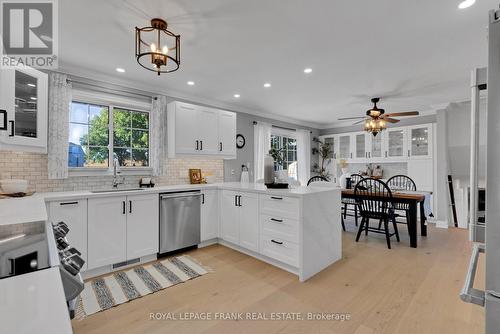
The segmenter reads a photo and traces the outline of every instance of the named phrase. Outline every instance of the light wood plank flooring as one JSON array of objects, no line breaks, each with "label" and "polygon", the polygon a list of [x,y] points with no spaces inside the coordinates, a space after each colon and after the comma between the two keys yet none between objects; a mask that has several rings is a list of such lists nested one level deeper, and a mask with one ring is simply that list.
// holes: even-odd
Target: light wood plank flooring
[{"label": "light wood plank flooring", "polygon": [[[189,282],[184,283],[88,317],[82,321],[73,321],[74,333],[319,333],[351,333],[360,334],[383,333],[401,333],[478,334],[484,332],[484,308],[461,302],[459,295],[468,265],[471,247],[465,230],[429,228],[428,238],[419,237],[419,249],[408,248],[408,237],[401,225],[402,242],[398,244],[394,241],[392,250],[387,249],[384,237],[376,235],[362,236],[359,243],[354,242],[354,226],[350,223],[343,237],[343,259],[304,283],[300,283],[296,276],[225,247],[216,245],[190,252],[190,254],[205,265],[213,268],[214,272]],[[301,312],[350,313],[350,321],[221,321],[150,320],[150,312],[174,313],[195,312],[266,312]],[[484,265],[481,258],[477,281],[482,282],[484,278]]]}]

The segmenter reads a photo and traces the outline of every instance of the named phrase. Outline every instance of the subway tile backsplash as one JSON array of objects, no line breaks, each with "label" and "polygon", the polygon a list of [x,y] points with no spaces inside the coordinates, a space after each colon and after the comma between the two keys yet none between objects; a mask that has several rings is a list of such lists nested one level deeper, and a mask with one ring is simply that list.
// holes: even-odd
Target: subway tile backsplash
[{"label": "subway tile backsplash", "polygon": [[[69,178],[61,180],[49,180],[47,168],[47,154],[7,151],[0,151],[0,179],[9,178],[25,179],[29,181],[29,190],[39,192],[68,191],[87,190],[111,187],[113,178],[112,176],[70,176]],[[165,175],[157,177],[153,177],[154,182],[159,185],[189,184],[189,179],[188,170],[191,168],[200,168],[205,175],[211,175],[214,182],[223,182],[223,160],[211,159],[166,159],[163,166]],[[125,180],[125,184],[120,186],[138,187],[140,178],[144,176],[149,177],[148,175],[135,175],[133,176],[124,176]]]}]

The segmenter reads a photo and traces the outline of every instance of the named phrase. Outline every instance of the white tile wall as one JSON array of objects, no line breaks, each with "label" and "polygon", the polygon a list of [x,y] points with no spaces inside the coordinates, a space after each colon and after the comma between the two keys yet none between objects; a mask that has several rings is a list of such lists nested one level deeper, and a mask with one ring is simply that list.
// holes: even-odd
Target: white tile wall
[{"label": "white tile wall", "polygon": [[[40,192],[84,190],[111,187],[112,183],[112,176],[84,176],[72,177],[62,180],[49,180],[47,169],[47,154],[32,153],[8,151],[0,151],[0,179],[7,178],[12,178],[25,179],[29,181],[29,190]],[[164,163],[164,175],[160,177],[154,177],[153,179],[157,185],[187,184],[189,181],[188,169],[192,168],[201,168],[203,175],[212,175],[215,182],[223,182],[223,160],[209,159],[167,159]],[[141,175],[133,176],[125,176],[125,186],[138,186]]]}]

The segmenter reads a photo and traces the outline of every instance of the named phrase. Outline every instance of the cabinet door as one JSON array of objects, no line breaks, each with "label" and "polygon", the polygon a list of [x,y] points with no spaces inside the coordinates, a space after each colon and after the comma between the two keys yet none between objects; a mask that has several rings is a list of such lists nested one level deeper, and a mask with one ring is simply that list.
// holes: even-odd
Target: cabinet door
[{"label": "cabinet door", "polygon": [[68,225],[69,231],[66,237],[70,245],[80,251],[85,262],[83,270],[87,270],[87,263],[88,259],[87,252],[87,199],[82,199],[80,200],[75,200],[52,202],[48,203],[49,209],[49,221],[54,224],[62,221]]},{"label": "cabinet door", "polygon": [[354,158],[362,160],[367,158],[366,141],[366,133],[364,132],[359,132],[361,133],[357,133],[353,134],[354,155]]},{"label": "cabinet door", "polygon": [[386,129],[386,158],[407,158],[406,145],[406,128],[395,128],[393,129]]},{"label": "cabinet door", "polygon": [[25,68],[21,69],[8,69],[2,70],[0,74],[2,94],[1,98],[3,101],[0,109],[4,109],[7,111],[8,125],[7,132],[2,135],[3,149],[30,150],[30,147],[38,152],[46,152],[47,143],[48,78],[47,74],[31,68]]},{"label": "cabinet door", "polygon": [[236,196],[239,195],[235,192],[229,191],[223,191],[221,198],[222,202],[221,209],[222,207],[221,218],[221,235],[222,239],[230,242],[235,244],[239,244],[239,208],[237,205]]},{"label": "cabinet door", "polygon": [[371,135],[372,134],[368,135],[369,140],[368,141],[368,158],[374,159],[378,159],[383,157],[383,139],[384,133],[380,133],[375,136]]},{"label": "cabinet door", "polygon": [[421,125],[408,127],[408,150],[410,158],[427,158],[432,156],[432,125],[427,124],[425,125]]},{"label": "cabinet door", "polygon": [[200,154],[200,140],[198,132],[198,121],[199,123],[197,106],[189,104],[177,102],[175,112],[175,150],[177,154]]},{"label": "cabinet door", "polygon": [[91,269],[124,261],[126,260],[126,233],[127,227],[126,196],[115,197],[93,198],[88,199],[88,268]]},{"label": "cabinet door", "polygon": [[336,146],[337,142],[337,138],[334,136],[330,136],[332,137],[324,137],[322,141],[326,144],[329,144],[331,152],[331,154],[326,158],[331,159],[336,159],[336,152],[337,148]]},{"label": "cabinet door", "polygon": [[257,194],[241,193],[239,202],[240,206],[240,220],[239,243],[241,247],[257,252],[259,251],[259,200]]},{"label": "cabinet door", "polygon": [[346,134],[344,135],[340,135],[338,136],[339,148],[339,159],[350,159],[352,158],[351,145],[351,136],[350,134]]},{"label": "cabinet door", "polygon": [[218,126],[219,141],[218,145],[219,153],[220,154],[231,156],[236,156],[236,114],[232,112],[223,111],[219,111]]},{"label": "cabinet door", "polygon": [[196,122],[198,130],[198,139],[200,140],[199,153],[204,154],[216,154],[219,152],[218,125],[218,110],[210,108],[202,107],[198,107],[198,116]]},{"label": "cabinet door", "polygon": [[219,198],[217,190],[204,190],[202,193],[201,218],[201,241],[204,241],[216,238],[219,236],[218,230],[219,222]]},{"label": "cabinet door", "polygon": [[127,196],[127,231],[126,236],[127,260],[157,253],[159,248],[159,199],[157,194],[147,194],[143,195]]}]

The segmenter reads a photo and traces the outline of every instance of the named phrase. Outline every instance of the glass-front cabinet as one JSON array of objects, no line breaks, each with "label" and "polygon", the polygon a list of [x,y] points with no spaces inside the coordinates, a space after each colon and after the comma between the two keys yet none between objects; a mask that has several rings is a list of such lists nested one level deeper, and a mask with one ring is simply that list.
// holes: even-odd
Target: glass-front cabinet
[{"label": "glass-front cabinet", "polygon": [[432,132],[432,125],[419,125],[417,126],[412,126],[407,128],[408,134],[408,156],[411,158],[423,158],[432,156],[431,138]]},{"label": "glass-front cabinet", "polygon": [[368,158],[373,159],[380,159],[384,157],[383,146],[383,141],[384,133],[380,133],[375,136],[371,135],[372,134],[367,134],[368,148]]},{"label": "glass-front cabinet", "polygon": [[342,135],[338,135],[338,143],[339,147],[338,152],[338,158],[341,159],[350,159],[352,158],[351,145],[351,135],[349,134],[340,134]]},{"label": "glass-front cabinet", "polygon": [[337,140],[336,136],[328,136],[322,138],[322,142],[326,144],[329,144],[331,153],[328,155],[327,159],[336,159],[337,151]]},{"label": "glass-front cabinet", "polygon": [[10,149],[24,151],[46,152],[47,148],[48,88],[48,78],[47,74],[31,68],[24,68],[20,69],[4,69],[0,71],[0,117],[2,120],[0,126],[0,145],[0,149]]},{"label": "glass-front cabinet", "polygon": [[352,139],[352,140],[354,147],[353,158],[359,160],[368,158],[367,149],[367,138],[366,134],[368,133],[364,132],[354,133]]},{"label": "glass-front cabinet", "polygon": [[407,156],[406,132],[406,128],[394,128],[390,129],[386,129],[384,134],[385,136],[385,145],[386,143],[385,152],[385,158],[402,158]]}]

